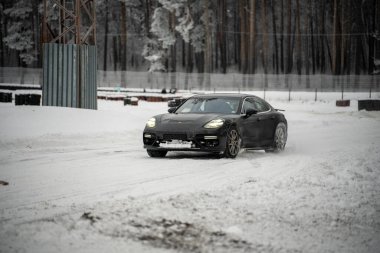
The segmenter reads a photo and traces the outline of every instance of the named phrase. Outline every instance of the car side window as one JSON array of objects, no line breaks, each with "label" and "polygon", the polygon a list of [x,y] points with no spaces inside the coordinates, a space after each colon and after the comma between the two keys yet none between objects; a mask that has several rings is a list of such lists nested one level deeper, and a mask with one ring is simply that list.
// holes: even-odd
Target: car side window
[{"label": "car side window", "polygon": [[257,110],[254,102],[252,98],[246,98],[243,103],[243,104],[241,112],[243,114],[245,114],[248,109],[252,109]]},{"label": "car side window", "polygon": [[248,108],[249,109],[253,109],[257,111],[258,112],[265,112],[269,110],[270,109],[268,105],[262,101],[258,100],[260,99],[250,98],[246,98],[244,101],[242,108],[242,112],[240,113],[245,114]]},{"label": "car side window", "polygon": [[254,99],[254,103],[257,111],[260,112],[265,112],[271,109],[269,107],[265,102],[258,100],[260,99]]}]

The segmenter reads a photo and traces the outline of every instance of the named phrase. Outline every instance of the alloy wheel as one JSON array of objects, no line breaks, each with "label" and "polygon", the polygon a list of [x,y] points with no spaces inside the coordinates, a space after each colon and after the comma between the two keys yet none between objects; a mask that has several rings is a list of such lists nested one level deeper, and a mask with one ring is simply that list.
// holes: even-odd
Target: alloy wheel
[{"label": "alloy wheel", "polygon": [[286,138],[284,130],[282,127],[280,127],[276,129],[275,140],[275,142],[277,150],[282,151],[284,149],[286,142]]},{"label": "alloy wheel", "polygon": [[235,129],[233,129],[229,132],[228,137],[228,146],[229,152],[232,156],[236,156],[240,150],[240,141],[241,143],[240,137],[238,133]]}]

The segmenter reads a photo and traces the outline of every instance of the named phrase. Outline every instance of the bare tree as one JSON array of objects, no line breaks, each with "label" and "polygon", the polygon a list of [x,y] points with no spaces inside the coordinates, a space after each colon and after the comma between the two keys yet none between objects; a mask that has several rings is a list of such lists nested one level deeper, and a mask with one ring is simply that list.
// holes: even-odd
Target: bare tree
[{"label": "bare tree", "polygon": [[337,74],[337,69],[336,65],[337,61],[337,34],[338,28],[337,30],[338,22],[338,0],[334,0],[333,15],[333,25],[332,44],[332,72],[333,74]]},{"label": "bare tree", "polygon": [[108,18],[109,7],[108,0],[105,0],[105,11],[104,34],[104,44],[103,59],[103,63],[104,77],[106,74],[107,68],[107,64],[108,46],[108,35],[109,31]]},{"label": "bare tree", "polygon": [[210,22],[209,9],[209,0],[205,0],[204,3],[204,15],[205,21],[204,19],[205,33],[205,40],[204,59],[204,63],[205,83],[205,88],[210,89],[211,83],[210,77],[211,67],[211,34],[209,20]]},{"label": "bare tree", "polygon": [[246,72],[247,74],[247,62],[246,51],[247,53],[246,47],[247,49],[246,42],[246,35],[247,31],[246,26],[246,12],[245,8],[246,8],[244,0],[239,0],[239,6],[240,26],[240,52],[241,72],[245,74]]},{"label": "bare tree", "polygon": [[280,31],[281,35],[280,36],[280,60],[281,72],[283,73],[285,72],[284,57],[284,0],[281,0],[281,27]]},{"label": "bare tree", "polygon": [[262,0],[262,15],[261,13],[262,21],[263,40],[262,53],[262,62],[265,75],[266,73],[267,75],[268,55],[268,34],[267,15],[266,0]]},{"label": "bare tree", "polygon": [[293,59],[291,42],[292,35],[291,37],[292,31],[291,27],[292,23],[291,21],[292,19],[292,0],[288,0],[287,9],[287,15],[288,19],[287,26],[287,62],[286,73],[290,73],[292,69]]},{"label": "bare tree", "polygon": [[272,20],[273,33],[274,51],[274,71],[277,75],[279,72],[279,67],[278,50],[277,32],[276,22],[275,5],[275,1],[273,0],[271,2]]},{"label": "bare tree", "polygon": [[126,10],[126,6],[125,1],[121,1],[120,3],[121,19],[120,29],[121,35],[120,33],[121,51],[121,85],[122,87],[126,87],[126,80],[127,60],[127,37]]},{"label": "bare tree", "polygon": [[301,18],[300,11],[300,7],[299,0],[296,0],[296,15],[297,20],[296,33],[297,53],[297,64],[296,62],[297,67],[297,71],[298,75],[301,75],[302,68],[301,67],[302,62],[302,58],[301,39],[301,21],[300,23]]},{"label": "bare tree", "polygon": [[249,25],[249,71],[250,75],[255,73],[256,63],[256,21],[255,23],[256,15],[256,0],[250,0],[250,6]]}]

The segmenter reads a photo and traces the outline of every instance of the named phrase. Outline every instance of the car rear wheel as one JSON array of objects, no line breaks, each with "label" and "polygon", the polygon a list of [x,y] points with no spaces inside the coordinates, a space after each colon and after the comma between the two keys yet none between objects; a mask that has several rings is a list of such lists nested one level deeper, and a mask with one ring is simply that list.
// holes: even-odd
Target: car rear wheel
[{"label": "car rear wheel", "polygon": [[166,156],[167,152],[168,151],[153,150],[149,150],[148,148],[147,152],[150,157],[161,158]]},{"label": "car rear wheel", "polygon": [[226,148],[224,154],[225,157],[228,158],[235,158],[238,154],[240,150],[241,143],[241,139],[239,134],[236,128],[234,127],[233,127],[228,131],[227,135]]},{"label": "car rear wheel", "polygon": [[269,152],[280,152],[284,150],[287,140],[287,128],[285,124],[281,122],[277,125],[274,136],[273,145],[272,149],[266,150],[264,151]]}]

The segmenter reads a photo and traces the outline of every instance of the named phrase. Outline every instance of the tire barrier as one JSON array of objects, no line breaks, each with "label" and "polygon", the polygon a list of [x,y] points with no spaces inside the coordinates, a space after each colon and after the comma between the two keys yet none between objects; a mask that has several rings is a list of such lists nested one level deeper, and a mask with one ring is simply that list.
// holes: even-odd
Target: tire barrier
[{"label": "tire barrier", "polygon": [[131,100],[131,105],[134,106],[138,106],[138,101],[140,100],[136,97],[132,97]]},{"label": "tire barrier", "polygon": [[380,111],[380,100],[359,100],[358,103],[358,110],[376,111]]},{"label": "tire barrier", "polygon": [[42,90],[40,85],[33,85],[21,84],[23,85],[17,84],[0,84],[0,89],[5,90],[13,90],[11,91],[20,90]]},{"label": "tire barrier", "polygon": [[177,88],[171,88],[168,92],[164,87],[161,91],[162,94],[168,94],[166,93],[175,94],[177,92]]},{"label": "tire barrier", "polygon": [[349,107],[350,105],[350,100],[337,100],[336,102],[336,106],[339,107]]},{"label": "tire barrier", "polygon": [[0,180],[0,185],[5,186],[9,185],[9,183],[5,181]]},{"label": "tire barrier", "polygon": [[140,100],[136,97],[128,97],[124,98],[124,106],[127,105],[138,106],[138,101]]},{"label": "tire barrier", "polygon": [[96,97],[98,98],[97,99],[105,100],[118,101],[123,101],[125,97],[120,95],[121,96],[116,96],[112,95],[110,96],[104,95],[100,95]]},{"label": "tire barrier", "polygon": [[0,102],[7,103],[12,103],[12,93],[8,93],[0,92]]},{"label": "tire barrier", "polygon": [[21,105],[27,105],[40,106],[41,102],[41,95],[35,94],[17,94],[19,95],[15,95],[15,104],[16,106]]},{"label": "tire barrier", "polygon": [[175,94],[177,92],[177,88],[171,88],[169,92],[171,94]]},{"label": "tire barrier", "polygon": [[[137,95],[133,97],[135,97],[139,100],[150,102],[166,102],[173,99],[173,97],[172,97],[152,96],[148,95],[149,96]],[[126,96],[104,95],[98,95],[97,98],[103,100],[122,101],[126,102],[125,101]]]},{"label": "tire barrier", "polygon": [[128,97],[124,98],[124,106],[127,105],[131,105],[131,97]]}]

